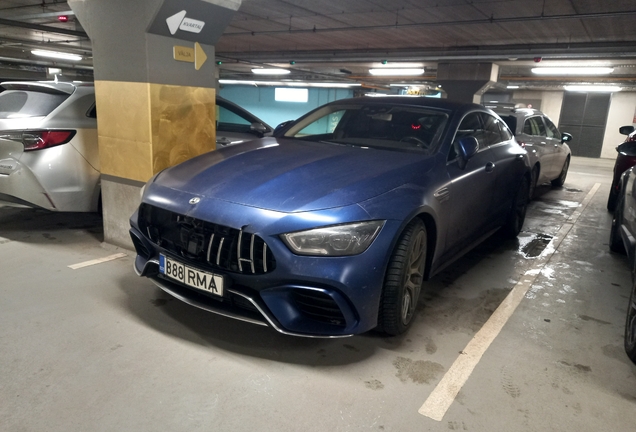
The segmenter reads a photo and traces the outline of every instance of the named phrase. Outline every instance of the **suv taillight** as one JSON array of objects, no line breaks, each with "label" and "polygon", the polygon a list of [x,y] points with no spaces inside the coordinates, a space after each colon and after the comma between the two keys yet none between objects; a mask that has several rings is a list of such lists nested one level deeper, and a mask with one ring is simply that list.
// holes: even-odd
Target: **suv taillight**
[{"label": "suv taillight", "polygon": [[75,136],[76,132],[75,130],[24,130],[20,131],[4,131],[0,132],[0,138],[21,142],[24,147],[24,151],[30,151],[39,150],[56,146],[67,143]]}]

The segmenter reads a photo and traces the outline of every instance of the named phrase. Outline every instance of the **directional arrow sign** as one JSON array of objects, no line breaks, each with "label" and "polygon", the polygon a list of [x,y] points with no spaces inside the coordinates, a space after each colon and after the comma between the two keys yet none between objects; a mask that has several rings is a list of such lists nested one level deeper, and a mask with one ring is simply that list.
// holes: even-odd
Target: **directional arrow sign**
[{"label": "directional arrow sign", "polygon": [[204,26],[205,22],[189,18],[186,17],[186,10],[182,10],[166,19],[167,24],[170,32],[173,35],[179,30],[185,31],[193,33],[200,33]]},{"label": "directional arrow sign", "polygon": [[173,46],[173,58],[178,61],[194,63],[195,67],[195,70],[199,70],[207,60],[207,56],[202,48],[198,42],[195,42],[194,48],[187,47],[181,46]]},{"label": "directional arrow sign", "polygon": [[195,42],[194,50],[195,52],[195,70],[199,70],[207,60],[207,56],[198,42]]}]

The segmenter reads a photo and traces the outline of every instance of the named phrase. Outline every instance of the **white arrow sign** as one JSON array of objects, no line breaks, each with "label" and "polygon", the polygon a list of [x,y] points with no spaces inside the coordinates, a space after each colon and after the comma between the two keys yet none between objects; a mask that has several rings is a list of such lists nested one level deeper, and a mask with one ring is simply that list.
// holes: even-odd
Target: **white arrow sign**
[{"label": "white arrow sign", "polygon": [[189,18],[186,17],[186,10],[183,10],[172,16],[166,19],[167,24],[170,32],[173,35],[179,30],[195,33],[200,33],[205,25],[205,22]]}]

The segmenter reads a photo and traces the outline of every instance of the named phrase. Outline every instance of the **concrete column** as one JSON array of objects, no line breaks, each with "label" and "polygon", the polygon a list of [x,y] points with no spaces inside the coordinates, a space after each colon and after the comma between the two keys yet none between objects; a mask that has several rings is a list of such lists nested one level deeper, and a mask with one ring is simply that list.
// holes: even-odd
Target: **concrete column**
[{"label": "concrete column", "polygon": [[130,217],[139,203],[139,190],[148,179],[163,169],[215,149],[216,89],[214,45],[240,6],[240,0],[68,0],[69,4],[92,41],[96,97],[105,242],[132,248],[128,233]]},{"label": "concrete column", "polygon": [[438,66],[436,82],[440,84],[446,93],[449,100],[454,100],[464,102],[481,103],[481,97],[487,90],[495,85],[498,79],[499,69],[499,65],[488,63],[439,63]]}]

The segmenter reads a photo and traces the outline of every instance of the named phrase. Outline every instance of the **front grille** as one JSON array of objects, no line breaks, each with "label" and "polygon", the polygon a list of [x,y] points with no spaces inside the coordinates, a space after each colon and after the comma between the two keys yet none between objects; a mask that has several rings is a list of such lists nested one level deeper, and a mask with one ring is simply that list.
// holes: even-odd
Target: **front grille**
[{"label": "front grille", "polygon": [[305,289],[294,289],[292,295],[298,309],[307,317],[320,322],[345,327],[346,321],[339,307],[332,297],[320,291]]},{"label": "front grille", "polygon": [[142,232],[148,236],[150,240],[161,248],[195,262],[204,268],[219,269],[226,271],[245,274],[262,274],[270,272],[275,269],[276,264],[274,256],[263,239],[256,235],[225,226],[216,224],[171,212],[148,204],[141,204],[139,212],[139,225]]}]

